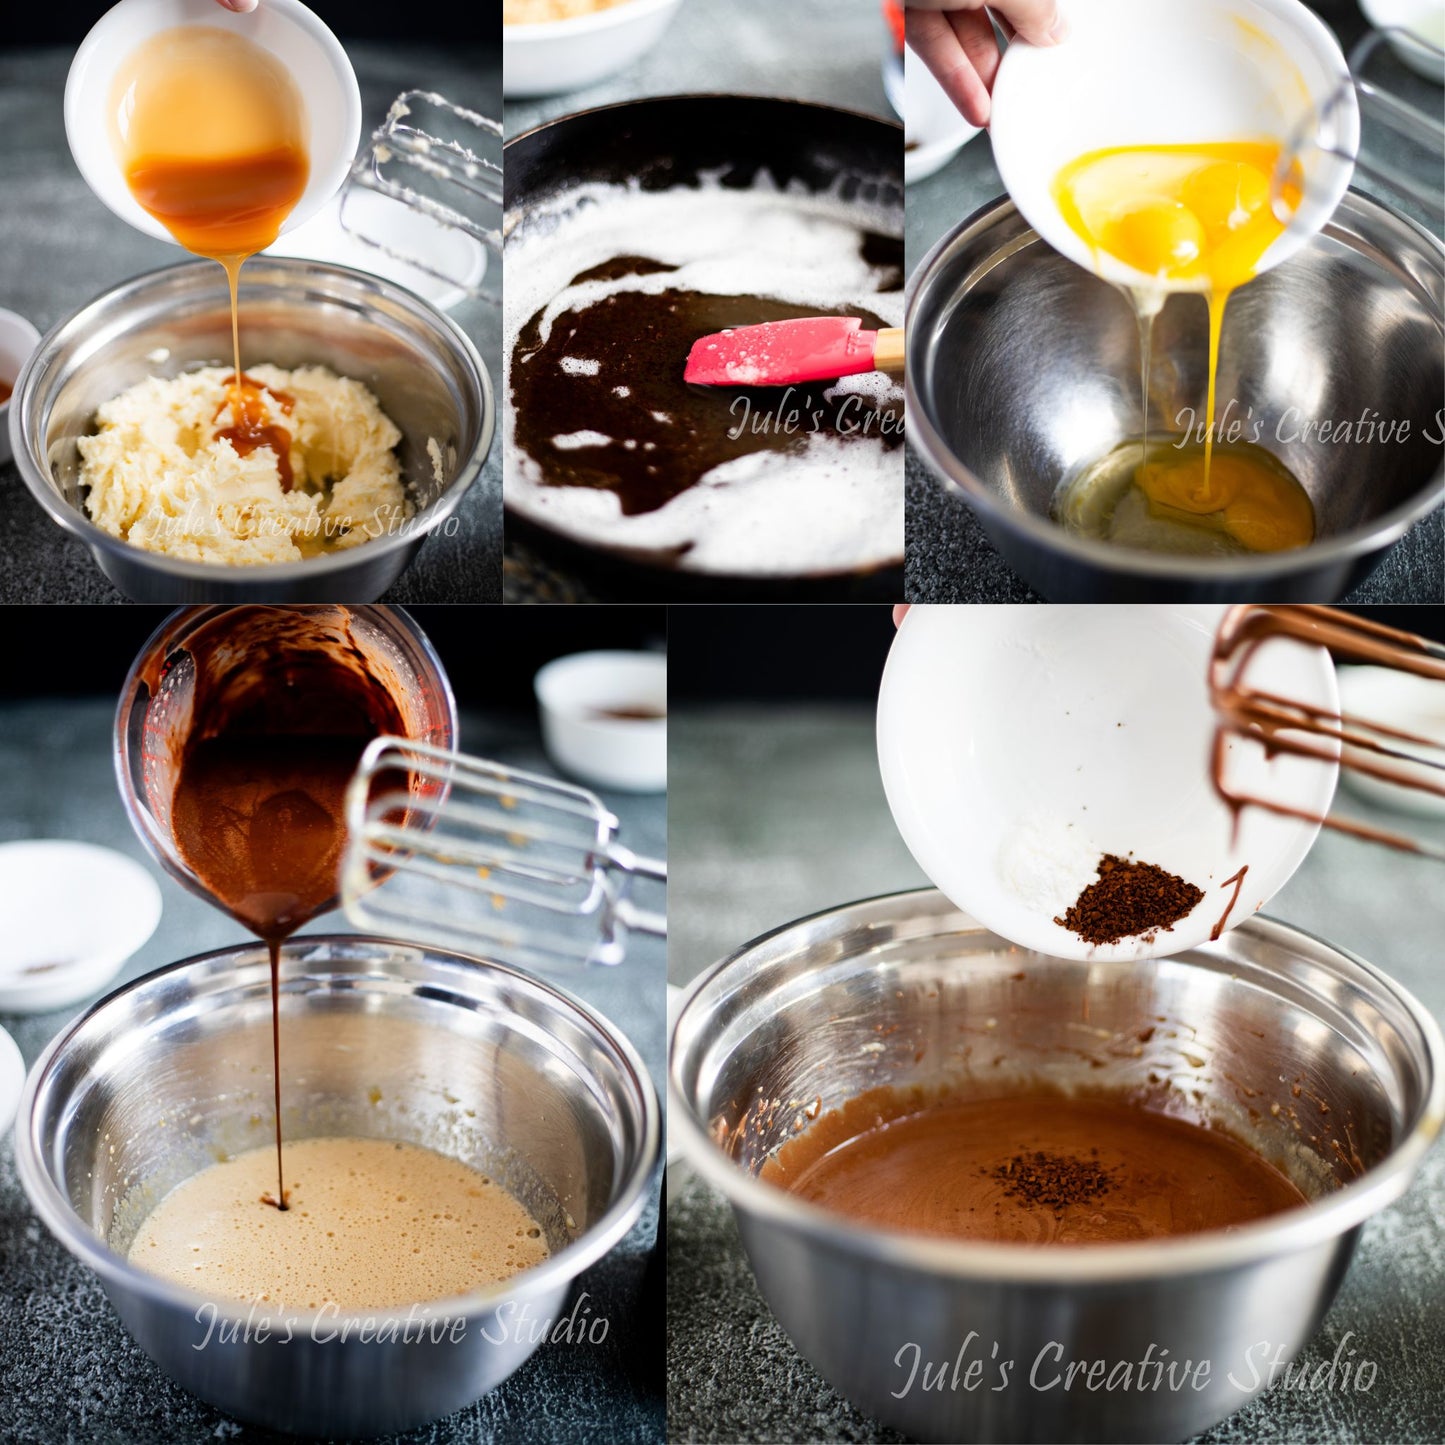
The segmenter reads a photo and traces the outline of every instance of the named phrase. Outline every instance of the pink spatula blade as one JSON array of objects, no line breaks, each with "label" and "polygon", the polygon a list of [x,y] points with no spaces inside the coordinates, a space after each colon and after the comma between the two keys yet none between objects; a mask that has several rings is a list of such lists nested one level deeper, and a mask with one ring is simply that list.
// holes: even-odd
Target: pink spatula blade
[{"label": "pink spatula blade", "polygon": [[692,345],[685,369],[685,381],[704,385],[749,387],[798,384],[872,371],[876,332],[865,330],[857,317],[821,317],[756,324],[702,337]]}]

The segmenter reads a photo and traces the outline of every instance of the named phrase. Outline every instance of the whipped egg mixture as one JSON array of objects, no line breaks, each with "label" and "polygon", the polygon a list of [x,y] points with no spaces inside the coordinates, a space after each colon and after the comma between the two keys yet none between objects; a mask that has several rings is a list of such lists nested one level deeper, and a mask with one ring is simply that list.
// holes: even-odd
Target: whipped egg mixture
[{"label": "whipped egg mixture", "polygon": [[[1131,291],[1140,323],[1146,434],[1090,465],[1065,484],[1055,504],[1056,519],[1084,534],[1152,550],[1206,553],[1276,552],[1305,546],[1314,539],[1314,512],[1306,492],[1284,465],[1262,448],[1250,445],[1215,447],[1216,386],[1224,312],[1230,295],[1257,275],[1264,255],[1286,229],[1276,210],[1292,213],[1302,196],[1297,166],[1280,188],[1280,207],[1273,205],[1274,177],[1281,168],[1282,149],[1277,143],[1263,141],[1117,148],[1085,154],[1062,169],[1053,192],[1065,222],[1098,254],[1104,254],[1140,273]],[[1206,439],[1201,443],[1149,442],[1147,409],[1152,321],[1168,292],[1200,291],[1208,300],[1210,333]]]}]

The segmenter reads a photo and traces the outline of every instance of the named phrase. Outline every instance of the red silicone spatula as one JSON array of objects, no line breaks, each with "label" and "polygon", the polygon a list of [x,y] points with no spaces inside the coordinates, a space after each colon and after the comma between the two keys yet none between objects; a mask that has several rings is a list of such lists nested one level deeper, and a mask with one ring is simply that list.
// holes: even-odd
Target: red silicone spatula
[{"label": "red silicone spatula", "polygon": [[798,384],[875,371],[901,375],[904,364],[903,329],[865,330],[857,317],[820,317],[756,324],[705,336],[692,344],[685,370],[685,381],[704,385],[749,387]]}]

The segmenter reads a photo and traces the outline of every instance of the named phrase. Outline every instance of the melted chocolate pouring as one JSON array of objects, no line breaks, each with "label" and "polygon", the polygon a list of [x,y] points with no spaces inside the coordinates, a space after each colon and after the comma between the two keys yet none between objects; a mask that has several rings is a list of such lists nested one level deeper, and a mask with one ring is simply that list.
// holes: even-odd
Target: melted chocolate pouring
[{"label": "melted chocolate pouring", "polygon": [[278,1193],[264,1201],[287,1209],[282,1167],[279,977],[280,948],[287,936],[337,902],[341,856],[345,841],[344,794],[368,741],[381,734],[406,735],[402,709],[385,685],[372,675],[365,657],[344,626],[329,629],[308,612],[266,608],[234,608],[222,613],[185,644],[196,669],[191,723],[184,742],[172,801],[171,824],[178,854],[217,903],[267,944],[270,958]]},{"label": "melted chocolate pouring", "polygon": [[[800,453],[814,433],[893,449],[901,444],[902,402],[883,404],[857,393],[826,399],[832,380],[793,388],[721,388],[688,385],[682,378],[688,351],[699,336],[745,325],[825,314],[861,315],[865,329],[882,329],[888,323],[857,306],[826,310],[758,297],[721,296],[670,288],[655,295],[622,291],[585,308],[561,313],[543,343],[540,310],[522,329],[512,355],[511,380],[518,448],[536,462],[549,485],[599,488],[616,492],[625,516],[655,511],[727,461],[759,452]],[[902,240],[868,232],[859,245],[864,260],[884,273],[880,290],[902,289]],[[571,284],[667,273],[677,268],[643,256],[625,255],[579,273]],[[554,439],[586,429],[610,438],[604,446],[558,447]],[[563,358],[598,363],[595,376],[563,369]]]}]

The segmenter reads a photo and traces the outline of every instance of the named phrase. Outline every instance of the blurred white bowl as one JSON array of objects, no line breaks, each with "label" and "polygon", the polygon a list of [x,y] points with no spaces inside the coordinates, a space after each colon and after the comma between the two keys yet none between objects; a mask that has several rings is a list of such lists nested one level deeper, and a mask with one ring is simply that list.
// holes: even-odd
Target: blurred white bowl
[{"label": "blurred white bowl", "polygon": [[503,26],[504,96],[527,97],[562,93],[585,87],[624,68],[654,45],[672,20],[681,0],[627,0],[593,13],[547,23]]},{"label": "blurred white bowl", "polygon": [[[1392,669],[1364,666],[1343,667],[1339,673],[1341,704],[1346,713],[1436,741],[1436,758],[1445,763],[1445,683],[1415,676]],[[1368,777],[1348,765],[1357,760],[1356,750],[1345,749],[1343,779],[1353,792],[1377,805],[1426,818],[1445,816],[1445,797]],[[1440,781],[1440,771],[1420,766],[1404,770],[1420,780]],[[1412,745],[1411,752],[1422,753],[1428,751]]]},{"label": "blurred white bowl", "polygon": [[132,196],[113,148],[107,114],[116,72],[137,47],[163,31],[181,26],[206,26],[236,33],[277,57],[291,73],[304,100],[309,129],[310,178],[305,191],[282,228],[283,233],[301,225],[321,209],[343,184],[356,151],[361,127],[361,100],[355,75],[343,47],[321,19],[297,0],[262,0],[255,12],[242,15],[224,9],[213,0],[122,0],[97,22],[76,51],[67,80],[64,105],[66,132],[71,152],[87,184],[112,212],[142,232],[175,243],[169,231],[141,207]]},{"label": "blurred white bowl", "polygon": [[[637,792],[664,791],[667,777],[667,661],[662,654],[624,651],[596,651],[561,657],[539,669],[533,685],[540,708],[544,744],[549,757],[563,771],[593,785]],[[633,718],[609,716],[609,712],[629,709],[656,712],[656,716]]]},{"label": "blurred white bowl", "polygon": [[[1445,50],[1445,4],[1438,0],[1360,0],[1362,12],[1374,27],[1403,30],[1437,52]],[[1402,62],[1425,78],[1445,85],[1445,59],[1429,50],[1411,44],[1409,40],[1391,35],[1390,42]]]},{"label": "blurred white bowl", "polygon": [[[0,309],[0,379],[13,387],[25,363],[38,344],[41,335],[28,320],[9,310]],[[9,433],[9,398],[0,404],[0,466],[12,459],[12,450]]]},{"label": "blurred white bowl", "polygon": [[[1248,808],[1234,838],[1232,814],[1211,786],[1209,760],[1215,719],[1207,696],[1207,668],[1223,606],[1054,606],[912,607],[893,643],[880,691],[877,744],[886,795],[901,835],[920,866],[953,903],[1014,944],[1058,957],[1103,961],[1169,955],[1206,942],[1233,892],[1232,874],[1249,865],[1228,925],[1238,925],[1266,903],[1296,870],[1319,831],[1316,825]],[[1095,865],[1106,852],[1157,865],[1201,888],[1205,897],[1169,931],[1095,947],[1055,922],[1095,877]],[[1281,755],[1269,760],[1258,743],[1233,740],[1227,764],[1230,786],[1323,816],[1333,795],[1338,767]],[[1335,671],[1326,652],[1275,639],[1258,650],[1246,675],[1253,686],[1336,710]]]},{"label": "blurred white bowl", "polygon": [[0,845],[0,875],[5,881],[0,906],[0,1011],[33,1013],[69,1006],[100,991],[153,933],[163,911],[160,891],[150,872],[124,854],[91,844],[66,840],[25,840]]},{"label": "blurred white bowl", "polygon": [[962,147],[981,132],[967,122],[951,101],[924,62],[910,51],[906,51],[904,96],[905,144],[904,160],[906,184],[912,184],[934,174],[950,161]]},{"label": "blurred white bowl", "polygon": [[14,1120],[26,1075],[23,1060],[17,1045],[4,1029],[0,1027],[0,1138],[4,1137]]},{"label": "blurred white bowl", "polygon": [[[1328,142],[1352,158],[1358,151],[1360,133],[1359,111],[1345,59],[1330,30],[1298,0],[1091,0],[1066,8],[1071,31],[1064,43],[1044,49],[1015,41],[1006,50],[995,85],[990,128],[994,157],[1008,192],[1029,224],[1054,248],[1088,270],[1124,286],[1155,280],[1094,249],[1064,221],[1052,192],[1058,172],[1069,162],[1101,148],[1262,139],[1287,140],[1311,113],[1341,93]],[[1264,255],[1260,270],[1267,270],[1299,251],[1328,222],[1348,188],[1354,164],[1315,147],[1301,156],[1305,193],[1293,222]]]}]

